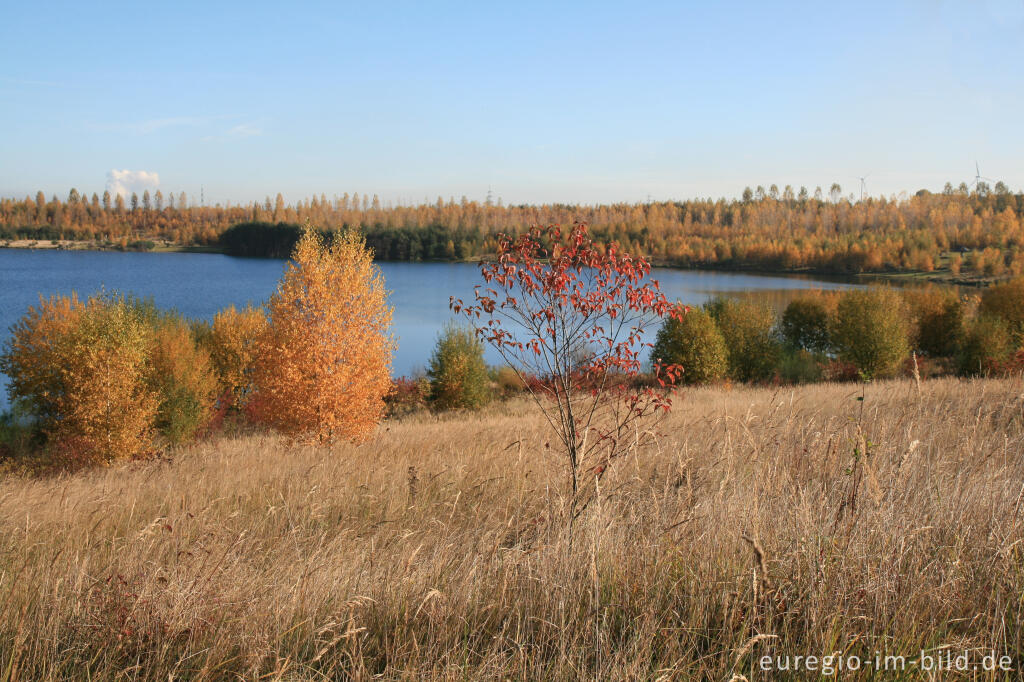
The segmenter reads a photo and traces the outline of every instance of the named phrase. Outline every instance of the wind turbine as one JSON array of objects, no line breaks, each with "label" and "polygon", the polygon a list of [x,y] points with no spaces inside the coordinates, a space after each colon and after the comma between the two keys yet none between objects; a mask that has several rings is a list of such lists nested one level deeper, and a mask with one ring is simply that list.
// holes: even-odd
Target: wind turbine
[{"label": "wind turbine", "polygon": [[978,192],[978,188],[982,181],[993,182],[991,179],[980,175],[980,170],[978,162],[976,160],[976,172],[975,181],[969,187],[973,187],[976,193]]},{"label": "wind turbine", "polygon": [[870,173],[863,176],[859,177],[861,188],[860,198],[863,202],[865,194],[865,184],[866,178],[870,176]]}]

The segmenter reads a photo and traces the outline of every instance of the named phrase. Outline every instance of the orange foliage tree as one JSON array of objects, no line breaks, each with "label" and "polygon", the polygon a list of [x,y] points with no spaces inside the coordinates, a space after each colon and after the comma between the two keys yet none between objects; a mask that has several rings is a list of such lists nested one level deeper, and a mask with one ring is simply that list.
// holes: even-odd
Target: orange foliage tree
[{"label": "orange foliage tree", "polygon": [[122,302],[111,304],[98,298],[91,298],[87,305],[87,313],[73,332],[62,365],[66,388],[59,402],[61,417],[55,429],[56,441],[64,445],[72,458],[88,462],[106,462],[143,453],[151,447],[152,428],[159,401],[147,384],[149,341],[146,328]]},{"label": "orange foliage tree", "polygon": [[248,306],[239,312],[233,305],[218,312],[214,317],[207,340],[208,348],[219,378],[221,394],[235,407],[244,407],[252,392],[253,373],[259,341],[266,332],[267,326],[266,312],[261,308]]},{"label": "orange foliage tree", "polygon": [[33,308],[16,324],[0,358],[0,369],[11,378],[10,397],[27,404],[59,457],[79,463],[105,463],[117,458],[139,454],[152,447],[152,425],[160,402],[147,383],[150,340],[147,327],[123,300],[95,295],[83,303],[74,297],[54,297]]},{"label": "orange foliage tree", "polygon": [[45,300],[41,297],[38,306],[30,306],[27,312],[11,329],[11,335],[6,342],[0,360],[0,370],[10,378],[8,390],[11,399],[22,403],[40,422],[49,423],[59,416],[59,401],[63,393],[62,357],[65,353],[69,337],[84,313],[85,304],[73,293],[71,297],[55,296]]},{"label": "orange foliage tree", "polygon": [[254,374],[256,395],[249,408],[256,419],[290,435],[329,444],[338,439],[364,440],[384,415],[384,397],[391,388],[390,365],[394,345],[389,333],[392,310],[387,304],[384,280],[363,240],[354,231],[338,235],[327,246],[317,231],[308,228],[296,247],[280,284],[268,303],[269,326],[260,343]]}]

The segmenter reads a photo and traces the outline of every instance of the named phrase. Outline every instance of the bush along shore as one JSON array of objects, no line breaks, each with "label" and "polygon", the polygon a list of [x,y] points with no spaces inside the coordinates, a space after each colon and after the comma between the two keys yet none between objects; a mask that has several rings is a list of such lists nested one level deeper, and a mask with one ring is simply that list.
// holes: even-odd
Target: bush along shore
[{"label": "bush along shore", "polygon": [[[271,319],[266,308],[226,309],[208,323],[186,320],[172,311],[158,310],[152,303],[105,293],[81,301],[76,297],[54,297],[29,310],[5,345],[0,367],[11,378],[10,395],[14,410],[0,421],[0,463],[70,466],[139,457],[208,436],[223,425],[273,425],[272,415],[256,384],[261,357],[269,367],[281,356],[268,342]],[[664,321],[649,352],[650,359],[681,366],[680,385],[735,383],[785,385],[832,381],[858,381],[906,376],[920,380],[940,376],[1004,376],[1024,370],[1024,279],[985,288],[980,296],[965,296],[941,286],[900,290],[883,287],[801,294],[780,312],[753,300],[718,298]],[[397,416],[420,410],[477,409],[491,402],[543,391],[549,378],[484,363],[483,345],[469,326],[450,325],[440,334],[426,374],[380,383],[370,414]],[[628,379],[635,386],[651,385],[657,380],[647,371]],[[387,336],[378,327],[375,339]]]}]

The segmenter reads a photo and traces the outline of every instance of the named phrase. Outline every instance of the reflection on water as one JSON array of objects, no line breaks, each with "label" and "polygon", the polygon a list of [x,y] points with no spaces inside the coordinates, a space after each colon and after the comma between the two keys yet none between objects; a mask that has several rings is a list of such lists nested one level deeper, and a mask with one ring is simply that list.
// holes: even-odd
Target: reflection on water
[{"label": "reflection on water", "polygon": [[[240,305],[264,301],[272,292],[282,272],[281,260],[244,259],[215,254],[137,253],[0,249],[0,328],[6,338],[7,330],[39,297],[76,292],[83,296],[103,289],[153,298],[160,307],[174,308],[189,317],[208,319],[218,310],[230,304]],[[394,308],[393,331],[398,345],[393,364],[394,374],[411,374],[424,368],[440,327],[451,317],[448,307],[449,296],[471,298],[474,285],[480,282],[478,266],[466,263],[380,263]],[[809,278],[676,270],[658,268],[652,273],[669,299],[696,306],[719,294],[757,298],[781,309],[799,290],[844,288],[852,285]],[[0,394],[0,405],[6,405],[6,390]],[[0,374],[0,383],[7,384]]]}]

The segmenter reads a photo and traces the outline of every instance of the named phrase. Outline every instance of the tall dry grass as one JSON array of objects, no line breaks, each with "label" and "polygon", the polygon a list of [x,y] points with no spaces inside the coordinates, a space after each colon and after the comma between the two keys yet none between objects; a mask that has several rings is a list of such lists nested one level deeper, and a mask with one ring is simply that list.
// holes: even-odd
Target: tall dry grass
[{"label": "tall dry grass", "polygon": [[137,464],[54,479],[0,481],[0,680],[74,679],[423,679],[776,679],[757,668],[761,655],[894,652],[910,655],[944,646],[1019,655],[1022,645],[1024,462],[1021,380],[945,380],[869,384],[862,404],[854,385],[819,385],[788,389],[689,389],[663,424],[659,447],[626,461],[602,483],[601,495],[569,537],[559,518],[564,501],[542,423],[525,402],[500,405],[472,415],[416,415],[385,424],[370,443],[324,451],[258,435],[228,438],[182,451],[170,462]]}]

